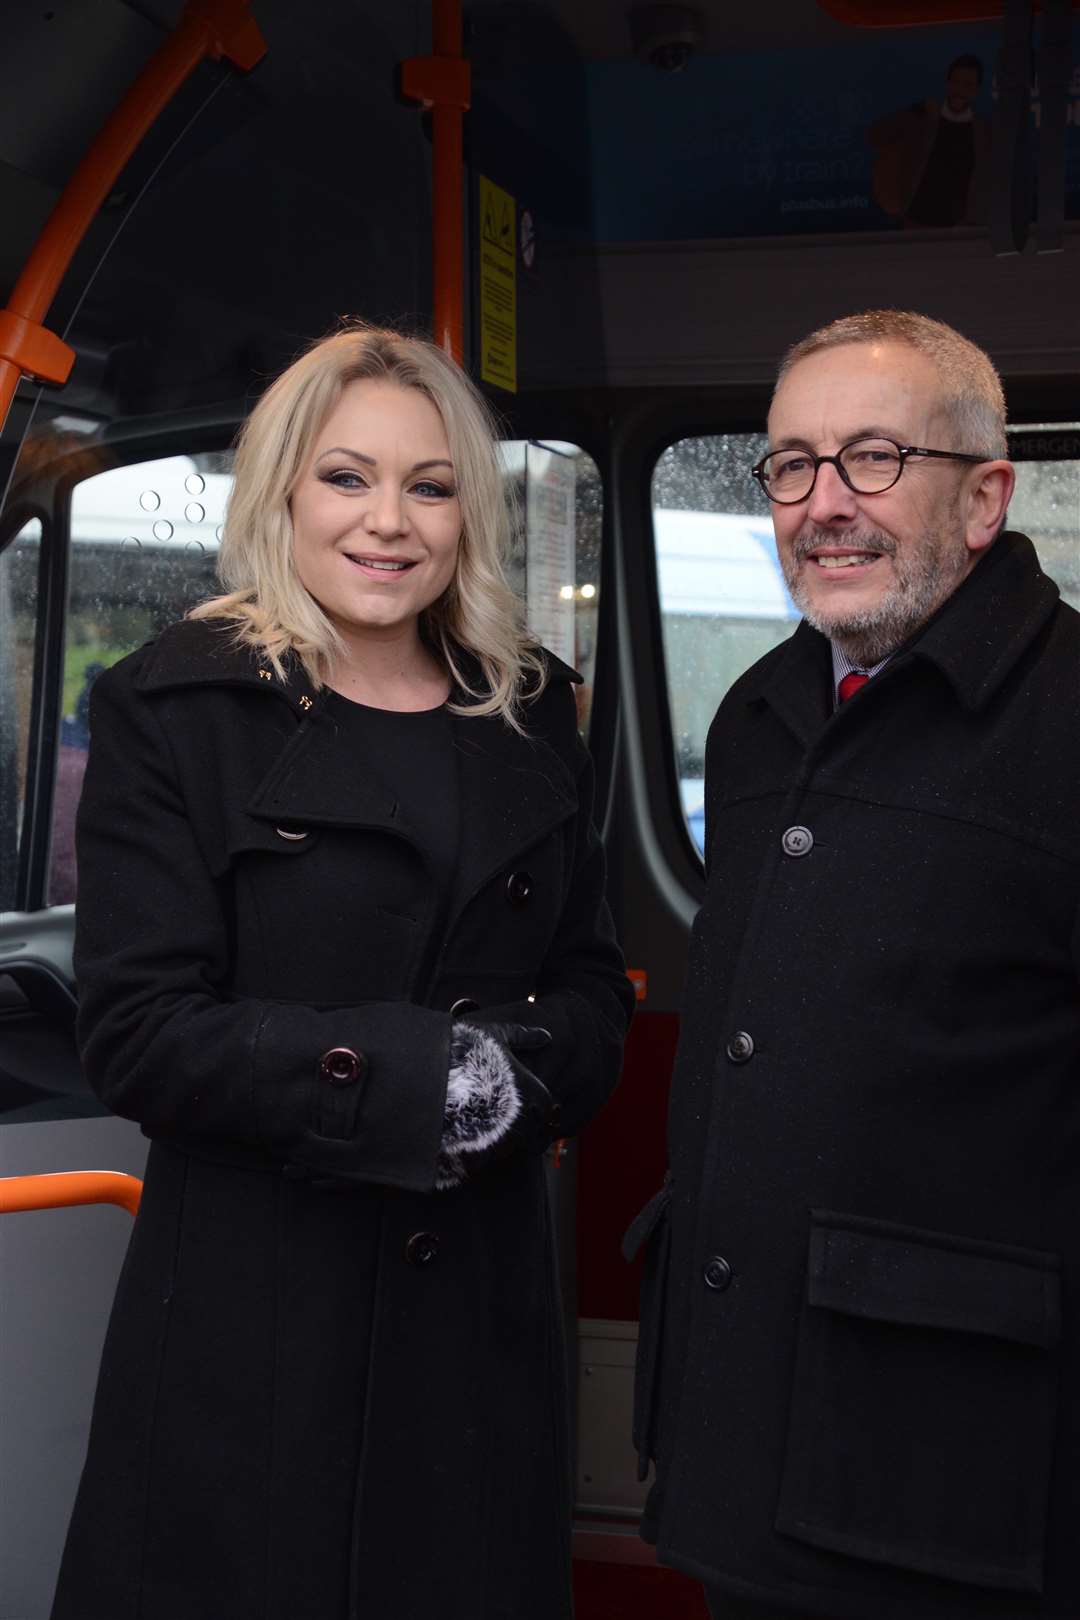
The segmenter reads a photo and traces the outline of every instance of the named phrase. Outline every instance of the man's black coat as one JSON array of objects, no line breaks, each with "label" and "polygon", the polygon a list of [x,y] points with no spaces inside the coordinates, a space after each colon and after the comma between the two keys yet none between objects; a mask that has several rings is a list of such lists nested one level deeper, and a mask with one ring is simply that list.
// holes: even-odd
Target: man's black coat
[{"label": "man's black coat", "polygon": [[638,1380],[637,1443],[659,1461],[645,1526],[663,1558],[741,1600],[836,1620],[1022,1620],[1080,1615],[1080,928],[1080,616],[1062,603],[1025,537],[1005,533],[921,634],[848,703],[832,713],[830,645],[806,624],[741,678],[722,704],[707,741],[707,892],[694,929],[670,1120],[670,1183],[654,1206]]},{"label": "man's black coat", "polygon": [[[77,965],[84,1063],[101,1097],[153,1137],[144,1193],[105,1348],[89,1454],[62,1570],[54,1620],[419,1620],[549,1620],[568,1615],[569,1496],[560,1319],[544,1173],[538,1155],[512,1158],[459,1190],[435,1193],[453,1003],[550,1029],[551,1046],[529,1058],[562,1107],[560,1129],[570,1134],[597,1110],[615,1083],[631,998],[603,896],[603,855],[591,822],[592,776],[564,666],[550,660],[551,683],[525,710],[527,737],[495,717],[454,717],[460,789],[459,903],[443,934],[433,928],[437,898],[405,805],[380,781],[377,761],[347,753],[331,714],[295,667],[284,684],[210,623],[184,622],[101,677],[93,690],[91,753],[80,812]],[[320,1059],[334,1048],[350,1048],[360,1060],[338,1085]]]}]

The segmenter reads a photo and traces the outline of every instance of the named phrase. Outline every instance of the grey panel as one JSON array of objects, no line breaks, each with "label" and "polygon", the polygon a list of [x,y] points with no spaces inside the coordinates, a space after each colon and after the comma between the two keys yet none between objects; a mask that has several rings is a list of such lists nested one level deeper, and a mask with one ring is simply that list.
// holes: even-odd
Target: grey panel
[{"label": "grey panel", "polygon": [[[132,1224],[131,1215],[117,1206],[93,1206],[0,1216],[0,1617],[4,1620],[46,1620],[66,1529],[84,1455],[94,1386],[109,1309]],[[0,1177],[73,1170],[120,1170],[141,1177],[147,1144],[134,1124],[112,1117],[5,1126],[0,1133]]]},{"label": "grey panel", "polygon": [[[538,385],[686,386],[771,384],[779,357],[789,345],[830,319],[861,309],[888,306],[918,310],[955,326],[986,349],[1009,381],[1028,376],[1068,376],[1080,370],[1080,277],[1080,225],[1068,224],[1061,254],[993,256],[984,231],[968,229],[645,244],[603,244],[585,249],[552,247],[545,259],[546,297],[523,336],[520,363]],[[575,351],[563,338],[582,296],[594,299],[598,290],[604,343]],[[603,375],[595,369],[599,354],[607,357]]]}]

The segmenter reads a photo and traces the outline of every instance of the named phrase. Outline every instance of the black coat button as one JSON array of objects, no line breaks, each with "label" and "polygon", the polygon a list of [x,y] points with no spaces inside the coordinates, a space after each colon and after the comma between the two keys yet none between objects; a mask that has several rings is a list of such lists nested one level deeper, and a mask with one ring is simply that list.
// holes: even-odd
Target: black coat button
[{"label": "black coat button", "polygon": [[449,1011],[451,1018],[456,1019],[463,1017],[467,1014],[479,1011],[479,1005],[476,1001],[466,997],[462,997],[454,1001],[450,1007]]},{"label": "black coat button", "polygon": [[740,1064],[748,1062],[753,1055],[755,1048],[753,1038],[746,1031],[735,1031],[726,1044],[726,1054],[731,1063]]},{"label": "black coat button", "polygon": [[732,1268],[726,1259],[720,1256],[713,1256],[706,1263],[703,1274],[706,1285],[712,1290],[720,1292],[726,1290],[732,1279]]},{"label": "black coat button", "polygon": [[548,1128],[554,1131],[558,1130],[560,1124],[562,1113],[562,1108],[561,1104],[557,1102],[553,1102],[551,1107],[548,1112],[546,1123]]},{"label": "black coat button", "polygon": [[319,1069],[321,1077],[329,1083],[336,1086],[352,1085],[362,1078],[366,1068],[366,1060],[363,1055],[345,1047],[335,1047],[325,1052],[320,1060]]},{"label": "black coat button", "polygon": [[807,855],[813,847],[814,841],[811,831],[803,825],[796,825],[786,829],[782,836],[782,847],[786,855],[797,858]]},{"label": "black coat button", "polygon": [[432,1263],[438,1255],[440,1244],[439,1235],[429,1232],[417,1232],[408,1239],[405,1252],[408,1263],[420,1269]]},{"label": "black coat button", "polygon": [[519,871],[511,874],[506,884],[506,899],[511,906],[520,907],[527,903],[533,891],[533,880],[530,874],[524,871]]}]

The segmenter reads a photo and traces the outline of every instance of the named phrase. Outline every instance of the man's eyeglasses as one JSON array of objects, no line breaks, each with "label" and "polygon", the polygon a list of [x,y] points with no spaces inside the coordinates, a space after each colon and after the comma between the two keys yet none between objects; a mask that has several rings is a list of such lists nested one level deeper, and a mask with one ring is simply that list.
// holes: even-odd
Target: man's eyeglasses
[{"label": "man's eyeglasses", "polygon": [[801,449],[781,449],[770,452],[752,468],[752,474],[770,501],[779,504],[795,504],[807,499],[813,490],[820,466],[827,462],[833,464],[844,483],[853,491],[863,494],[880,493],[897,484],[909,457],[929,457],[954,460],[976,464],[993,458],[956,452],[901,445],[889,439],[862,438],[843,446],[836,455],[818,456]]}]

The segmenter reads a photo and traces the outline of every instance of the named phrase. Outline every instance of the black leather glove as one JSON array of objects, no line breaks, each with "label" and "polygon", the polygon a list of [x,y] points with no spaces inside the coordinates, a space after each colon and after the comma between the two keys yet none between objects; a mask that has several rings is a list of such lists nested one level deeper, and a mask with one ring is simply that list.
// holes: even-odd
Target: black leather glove
[{"label": "black leather glove", "polygon": [[517,1058],[516,1053],[539,1050],[550,1043],[550,1033],[543,1028],[508,1023],[479,1026],[457,1021],[451,1029],[450,1062],[442,1143],[436,1169],[436,1186],[443,1190],[460,1185],[471,1175],[517,1151],[542,1151],[556,1134],[559,1108],[545,1085]]}]

